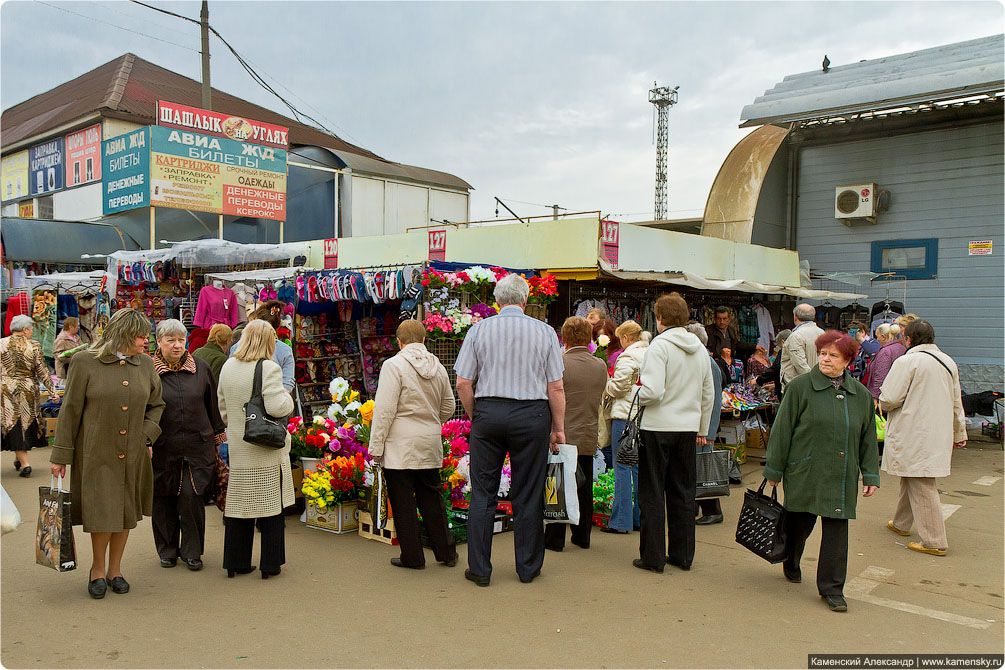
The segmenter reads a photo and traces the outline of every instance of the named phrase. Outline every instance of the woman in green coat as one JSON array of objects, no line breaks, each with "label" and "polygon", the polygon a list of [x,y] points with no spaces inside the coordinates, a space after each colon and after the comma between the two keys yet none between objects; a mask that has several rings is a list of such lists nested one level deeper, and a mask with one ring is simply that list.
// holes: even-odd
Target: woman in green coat
[{"label": "woman in green coat", "polygon": [[848,335],[830,329],[817,339],[818,364],[810,372],[796,378],[788,385],[769,439],[764,476],[772,487],[783,481],[788,555],[783,564],[783,575],[791,582],[801,582],[800,561],[805,543],[815,524],[817,516],[821,517],[822,535],[817,574],[817,589],[832,611],[847,611],[843,590],[847,569],[848,519],[854,518],[860,472],[862,477],[862,496],[871,497],[879,487],[878,455],[873,402],[870,392],[845,370],[857,355],[858,343]]}]

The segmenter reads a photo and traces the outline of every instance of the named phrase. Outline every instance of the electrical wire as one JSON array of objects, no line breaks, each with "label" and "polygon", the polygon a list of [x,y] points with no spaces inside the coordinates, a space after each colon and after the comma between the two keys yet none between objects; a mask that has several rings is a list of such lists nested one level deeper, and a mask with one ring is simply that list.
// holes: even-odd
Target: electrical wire
[{"label": "electrical wire", "polygon": [[[551,209],[555,208],[555,205],[547,205],[536,203],[521,201],[506,197],[502,196],[499,196],[500,199],[505,201],[519,204],[523,204]],[[559,209],[567,211],[567,208],[559,207]]]},{"label": "electrical wire", "polygon": [[63,12],[116,28],[128,32],[171,45],[197,53],[199,53],[199,50],[174,42],[118,25],[114,23],[87,15],[72,11],[68,9],[39,0],[33,0],[38,4],[59,10]]}]

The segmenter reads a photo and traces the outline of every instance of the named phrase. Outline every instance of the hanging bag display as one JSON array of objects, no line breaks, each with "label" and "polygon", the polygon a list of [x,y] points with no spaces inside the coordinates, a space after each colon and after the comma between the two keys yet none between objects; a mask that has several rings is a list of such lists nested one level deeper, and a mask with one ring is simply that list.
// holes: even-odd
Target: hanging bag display
[{"label": "hanging bag display", "polygon": [[729,484],[730,456],[731,452],[728,450],[715,450],[710,452],[696,454],[696,499],[730,496]]},{"label": "hanging bag display", "polygon": [[[639,449],[641,442],[641,430],[640,426],[644,408],[638,405],[638,394],[636,394],[632,401],[629,411],[626,426],[620,440],[620,444],[615,460],[622,465],[633,466],[639,463]],[[632,410],[638,407],[636,415],[632,419]]]},{"label": "hanging bag display", "polygon": [[578,450],[574,445],[558,444],[559,452],[555,454],[549,452],[544,491],[544,524],[557,523],[579,524],[580,513],[577,490],[577,478]]},{"label": "hanging bag display", "polygon": [[249,443],[268,448],[280,449],[284,447],[286,443],[287,432],[285,420],[273,417],[266,412],[264,399],[262,395],[262,371],[264,359],[260,359],[256,365],[253,387],[250,400],[244,406],[246,415],[244,440]]},{"label": "hanging bag display", "polygon": [[36,536],[36,564],[62,572],[70,571],[76,569],[76,558],[71,513],[71,493],[62,489],[63,479],[61,475],[57,481],[56,477],[51,478],[50,486],[39,487],[39,497],[40,505]]},{"label": "hanging bag display", "polygon": [[757,491],[749,489],[745,492],[745,497],[738,521],[735,538],[737,542],[770,563],[779,563],[786,558],[785,508],[777,501],[777,487],[773,487],[770,498],[763,493],[767,480],[763,479]]}]

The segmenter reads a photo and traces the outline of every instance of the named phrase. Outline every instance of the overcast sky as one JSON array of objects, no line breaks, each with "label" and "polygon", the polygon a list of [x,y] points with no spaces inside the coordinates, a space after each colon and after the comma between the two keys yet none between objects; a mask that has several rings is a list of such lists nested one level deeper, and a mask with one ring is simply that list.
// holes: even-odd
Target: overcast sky
[{"label": "overcast sky", "polygon": [[[728,152],[750,129],[738,130],[740,109],[787,75],[818,69],[825,53],[834,66],[990,35],[1003,31],[1003,5],[998,2],[487,2],[249,2],[212,0],[209,21],[282,94],[344,138],[393,161],[450,172],[473,184],[472,219],[494,218],[496,195],[524,216],[551,213],[541,205],[559,204],[571,211],[600,210],[622,220],[652,219],[655,173],[652,108],[646,97],[653,83],[680,87],[678,104],[670,110],[669,218],[700,217],[711,183]],[[14,1],[0,6],[0,102],[5,109],[128,52],[192,78],[200,78],[199,27],[128,2]],[[218,40],[211,38],[213,87],[290,115],[280,102],[255,83]],[[198,2],[153,2],[157,6],[198,19]]]}]

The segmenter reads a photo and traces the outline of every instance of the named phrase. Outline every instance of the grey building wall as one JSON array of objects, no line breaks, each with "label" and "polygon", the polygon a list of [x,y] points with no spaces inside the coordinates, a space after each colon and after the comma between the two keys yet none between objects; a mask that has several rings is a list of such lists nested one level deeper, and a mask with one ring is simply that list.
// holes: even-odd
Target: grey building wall
[{"label": "grey building wall", "polygon": [[785,249],[786,241],[785,237],[787,221],[786,209],[787,203],[789,153],[787,142],[783,142],[779,147],[767,171],[759,193],[752,229],[751,244]]},{"label": "grey building wall", "polygon": [[[870,271],[871,241],[938,237],[938,263],[936,279],[907,281],[906,308],[934,325],[937,344],[959,363],[965,392],[1002,388],[1005,359],[1002,324],[1005,319],[1005,243],[1005,171],[1003,167],[1003,123],[999,122],[803,148],[800,155],[796,225],[796,246],[802,260],[808,260],[813,270],[855,272]],[[877,224],[847,227],[834,218],[834,187],[870,182],[892,193],[891,210],[881,214]],[[888,285],[891,298],[902,299],[904,283],[875,281],[857,292],[870,294],[869,304],[886,296]],[[968,256],[968,241],[989,239],[995,243],[992,256]]]}]

